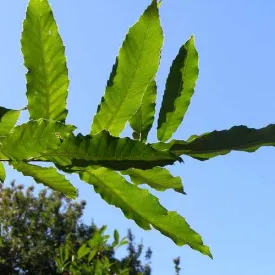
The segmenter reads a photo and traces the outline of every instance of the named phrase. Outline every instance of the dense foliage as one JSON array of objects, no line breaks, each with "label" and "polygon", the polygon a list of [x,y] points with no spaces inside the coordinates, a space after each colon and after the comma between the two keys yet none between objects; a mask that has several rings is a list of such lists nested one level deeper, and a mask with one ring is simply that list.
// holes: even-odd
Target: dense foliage
[{"label": "dense foliage", "polygon": [[[66,271],[73,271],[73,274],[78,274],[76,270],[85,275],[85,264],[90,268],[96,268],[104,274],[104,270],[109,269],[112,273],[138,275],[136,274],[149,275],[151,271],[150,263],[151,253],[149,248],[146,253],[146,262],[144,265],[141,259],[143,251],[143,244],[136,245],[133,234],[129,230],[127,238],[120,239],[117,231],[114,232],[114,238],[113,242],[108,241],[110,237],[104,233],[105,227],[99,228],[94,224],[88,225],[82,222],[81,218],[86,205],[85,201],[74,202],[60,193],[54,192],[48,192],[45,188],[39,192],[35,192],[33,187],[26,188],[22,185],[16,185],[13,181],[10,187],[1,186],[0,192],[0,274],[14,274],[60,274]],[[127,244],[127,254],[123,259],[117,259],[115,256],[116,249]],[[91,272],[89,274],[99,274]],[[89,266],[87,263],[89,257]],[[86,248],[90,246],[90,250]]]},{"label": "dense foliage", "polygon": [[[89,135],[74,134],[75,126],[66,124],[66,103],[69,82],[65,54],[65,49],[48,0],[29,0],[21,41],[24,63],[27,69],[27,98],[28,104],[25,109],[29,112],[30,120],[24,124],[16,125],[20,110],[12,110],[1,107],[0,112],[0,180],[5,180],[4,161],[8,162],[13,168],[27,176],[31,176],[34,180],[62,193],[71,198],[75,198],[77,194],[76,189],[59,171],[78,174],[83,181],[94,186],[95,191],[108,203],[121,209],[127,218],[132,219],[142,228],[146,230],[154,228],[173,240],[178,245],[188,245],[192,248],[212,257],[209,247],[204,245],[201,236],[190,227],[184,218],[174,211],[169,211],[160,204],[158,199],[145,189],[141,189],[139,185],[144,183],[158,190],[172,189],[184,194],[181,179],[173,176],[164,166],[183,161],[181,156],[189,156],[199,160],[205,160],[221,155],[228,154],[231,150],[253,152],[262,146],[275,146],[275,124],[261,129],[251,129],[244,126],[236,126],[228,130],[211,132],[200,135],[193,135],[187,140],[170,140],[180,125],[188,109],[198,76],[198,56],[193,35],[181,48],[172,64],[167,80],[160,112],[157,121],[157,131],[158,143],[147,143],[147,137],[156,116],[155,105],[157,94],[156,74],[158,70],[163,42],[163,31],[160,23],[159,8],[159,1],[153,0],[135,25],[131,27],[122,45],[107,83],[105,92],[91,126]],[[133,131],[133,137],[122,138],[118,137],[128,122]],[[33,165],[42,162],[51,163],[53,167]]]}]

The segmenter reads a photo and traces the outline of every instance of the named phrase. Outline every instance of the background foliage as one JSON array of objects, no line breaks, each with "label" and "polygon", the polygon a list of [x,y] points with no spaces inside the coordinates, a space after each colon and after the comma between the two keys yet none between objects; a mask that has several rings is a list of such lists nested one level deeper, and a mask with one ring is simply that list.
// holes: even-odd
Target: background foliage
[{"label": "background foliage", "polygon": [[[83,252],[83,248],[88,241],[97,253],[90,261],[91,266],[96,264],[96,261],[106,263],[108,269],[112,270],[112,274],[116,272],[122,272],[116,274],[129,274],[133,275],[142,274],[146,275],[151,274],[150,261],[152,252],[149,247],[145,252],[145,264],[142,259],[144,252],[144,247],[142,243],[136,245],[134,235],[129,230],[127,238],[119,240],[119,235],[117,231],[114,235],[112,243],[104,232],[106,227],[99,228],[93,223],[89,225],[82,222],[82,218],[86,203],[85,201],[75,202],[61,194],[57,192],[50,192],[46,189],[42,189],[37,193],[33,186],[26,188],[22,185],[12,182],[10,186],[1,185],[0,194],[0,268],[1,274],[57,274],[58,268],[61,274],[69,267],[65,263],[72,263],[72,255],[76,254],[80,248]],[[121,244],[127,245],[127,254],[121,259],[115,258],[115,251]],[[75,257],[75,261],[81,269],[85,262],[82,257],[89,256],[84,252],[80,258]],[[106,274],[102,265],[98,265],[99,270],[102,274]],[[70,248],[68,252],[64,253],[65,246]],[[74,269],[72,274],[78,274]],[[112,264],[111,268],[107,263]],[[81,275],[86,270],[82,270]],[[88,274],[98,274],[89,272]],[[89,240],[93,240],[92,244]]]}]

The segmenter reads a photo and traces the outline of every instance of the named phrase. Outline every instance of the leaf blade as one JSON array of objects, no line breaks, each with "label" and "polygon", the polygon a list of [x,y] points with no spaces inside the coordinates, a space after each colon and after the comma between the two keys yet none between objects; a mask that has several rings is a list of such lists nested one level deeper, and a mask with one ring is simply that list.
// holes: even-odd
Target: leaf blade
[{"label": "leaf blade", "polygon": [[59,148],[45,152],[42,156],[65,168],[72,169],[75,167],[84,167],[92,165],[99,165],[117,170],[123,170],[131,168],[149,169],[155,166],[162,166],[182,160],[167,152],[163,152],[155,150],[151,146],[135,140],[131,140],[130,138],[119,138],[111,136],[108,132],[103,131],[94,136],[84,136],[80,135],[76,136],[71,135],[69,138],[65,139]]},{"label": "leaf blade", "polygon": [[77,258],[80,259],[86,256],[91,250],[86,244],[84,244],[78,249],[77,254]]},{"label": "leaf blade", "polygon": [[19,110],[15,110],[7,109],[3,107],[0,107],[0,137],[1,139],[5,137],[11,130],[15,125],[19,117],[20,113],[20,111]]},{"label": "leaf blade", "polygon": [[56,169],[57,168],[49,167],[42,167],[22,162],[11,162],[11,164],[16,170],[20,172],[25,176],[29,176],[33,178],[37,183],[41,183],[55,191],[61,192],[69,198],[75,199],[77,196],[77,192],[74,186],[66,179],[64,175],[59,174]]},{"label": "leaf blade", "polygon": [[[142,228],[146,230],[150,230],[152,226],[173,240],[176,244],[181,245],[187,244],[194,249],[199,251],[204,254],[212,257],[209,248],[203,244],[202,240],[199,234],[192,230],[185,220],[174,212],[169,212],[159,203],[158,199],[149,193],[148,190],[139,189],[138,187],[127,182],[124,178],[114,171],[104,168],[94,169],[88,168],[83,171],[78,172],[82,180],[93,185],[96,192],[108,203],[121,209],[126,217],[132,219]],[[177,230],[174,230],[175,226]]]},{"label": "leaf blade", "polygon": [[71,134],[75,127],[71,125],[66,125],[60,122],[50,121],[41,119],[36,121],[30,121],[24,124],[15,127],[7,136],[3,141],[1,149],[1,153],[3,153],[8,156],[10,160],[23,161],[32,159],[38,157],[40,157],[42,153],[50,149],[55,149],[59,147],[61,143],[61,139],[66,137]]},{"label": "leaf blade", "polygon": [[275,124],[271,124],[266,127],[258,129],[253,128],[249,128],[245,126],[235,126],[229,129],[230,130],[215,131],[198,136],[193,136],[187,141],[181,141],[175,140],[169,143],[153,146],[158,149],[169,150],[176,155],[180,155],[184,154],[200,160],[205,160],[221,155],[225,155],[233,151],[238,151],[253,152],[257,150],[263,146],[275,146]]},{"label": "leaf blade", "polygon": [[0,161],[0,182],[3,183],[4,183],[6,177],[6,173],[5,168],[2,161],[1,163]]},{"label": "leaf blade", "polygon": [[147,87],[155,76],[159,66],[160,56],[163,40],[163,33],[160,25],[159,14],[157,5],[157,1],[154,0],[137,22],[129,31],[120,50],[118,57],[106,89],[105,95],[98,110],[100,111],[95,115],[90,134],[94,135],[103,130],[108,130],[113,136],[118,136],[125,126],[126,122],[134,115],[141,105],[142,98]]},{"label": "leaf blade", "polygon": [[178,54],[172,64],[167,80],[158,122],[157,136],[160,141],[168,141],[181,123],[185,115],[191,101],[191,99],[194,93],[195,84],[198,77],[198,54],[194,42],[194,37],[192,36],[181,48]]},{"label": "leaf blade", "polygon": [[131,179],[132,182],[137,185],[143,184],[147,184],[151,187],[159,191],[164,191],[168,189],[173,189],[177,192],[185,194],[182,183],[181,178],[172,176],[168,170],[164,168],[159,167],[155,167],[149,170],[131,169],[130,169],[120,172],[124,175],[129,175]]},{"label": "leaf blade", "polygon": [[49,4],[47,0],[30,0],[23,25],[23,29],[21,41],[22,51],[24,58],[24,64],[28,71],[26,75],[27,81],[27,89],[28,109],[30,114],[30,118],[35,120],[40,118],[51,119],[64,122],[67,116],[66,103],[68,92],[69,81],[65,55],[65,49]]},{"label": "leaf blade", "polygon": [[152,126],[154,120],[157,91],[156,81],[154,79],[148,86],[145,91],[140,108],[138,110],[136,113],[129,121],[131,127],[134,131],[133,134],[133,138],[138,139],[144,142],[146,141],[149,132]]}]

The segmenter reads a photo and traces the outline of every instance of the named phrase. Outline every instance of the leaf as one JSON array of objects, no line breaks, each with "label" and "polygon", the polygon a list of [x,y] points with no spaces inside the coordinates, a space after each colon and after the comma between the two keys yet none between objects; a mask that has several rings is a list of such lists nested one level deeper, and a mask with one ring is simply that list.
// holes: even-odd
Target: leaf
[{"label": "leaf", "polygon": [[275,146],[275,124],[271,124],[266,127],[259,129],[249,128],[245,126],[235,126],[228,130],[219,131],[215,131],[198,136],[193,136],[187,141],[182,141],[174,140],[169,143],[163,144],[154,144],[153,147],[159,150],[169,151],[176,155],[187,155],[200,160],[206,160],[221,155],[225,155],[233,151],[240,151],[253,152],[263,146]]},{"label": "leaf", "polygon": [[154,0],[150,6],[145,11],[136,24],[130,28],[121,48],[109,80],[107,86],[104,98],[101,103],[98,113],[95,115],[90,134],[94,135],[105,129],[115,136],[119,136],[120,132],[124,129],[126,123],[137,111],[141,104],[143,96],[147,87],[155,77],[159,66],[160,58],[160,54],[163,42],[163,35],[160,23],[157,1]]},{"label": "leaf", "polygon": [[58,28],[55,21],[51,8],[47,0],[30,0],[27,10],[26,17],[24,22],[21,42],[22,46],[22,52],[24,56],[25,66],[29,71],[26,75],[27,81],[27,88],[28,108],[31,119],[37,119],[41,118],[48,119],[52,119],[58,121],[65,121],[67,113],[66,106],[66,102],[69,82],[65,54],[65,48],[58,32]]},{"label": "leaf", "polygon": [[177,245],[188,245],[194,249],[199,251],[204,254],[211,256],[211,254],[208,247],[204,245],[200,236],[200,235],[191,229],[184,219],[174,212],[169,212],[162,206],[160,204],[157,198],[150,194],[148,190],[141,189],[136,186],[129,183],[120,175],[116,172],[106,168],[92,169],[91,167],[78,172],[82,180],[93,185],[96,192],[108,203],[121,209],[126,217],[133,220],[142,228],[146,230],[150,230],[152,226],[173,240]]},{"label": "leaf", "polygon": [[118,245],[119,241],[119,232],[116,230],[114,230],[114,239],[115,243],[114,241],[115,245]]},{"label": "leaf", "polygon": [[195,47],[193,35],[181,48],[170,69],[170,72],[167,80],[161,108],[158,121],[158,127],[157,136],[160,141],[166,141],[170,139],[181,123],[184,117],[189,105],[194,92],[195,83],[198,77],[198,54]]},{"label": "leaf", "polygon": [[118,248],[125,245],[129,244],[130,243],[126,240],[122,240],[117,247]]},{"label": "leaf", "polygon": [[[63,166],[62,170],[68,172],[75,166],[84,167],[92,165],[98,165],[118,170],[125,170],[130,168],[149,169],[155,166],[163,166],[168,164],[172,164],[176,161],[181,161],[181,159],[167,152],[157,151],[150,146],[138,141],[127,138],[119,138],[111,136],[108,132],[103,131],[94,136],[84,136],[80,135],[76,136],[71,135],[70,137],[64,140],[60,147],[56,150],[48,150],[46,153],[42,154],[42,157],[49,159],[59,166]],[[65,170],[67,165],[68,171]]]},{"label": "leaf", "polygon": [[77,196],[77,192],[74,186],[66,179],[64,175],[62,175],[57,172],[56,168],[50,167],[42,167],[22,162],[11,162],[11,164],[16,170],[20,172],[25,176],[29,176],[33,178],[37,183],[41,183],[55,191],[61,192],[69,198],[71,198],[75,199]]},{"label": "leaf", "polygon": [[142,101],[142,103],[140,107],[136,113],[130,120],[129,122],[131,127],[134,131],[133,134],[133,138],[146,142],[147,137],[153,123],[155,114],[155,104],[157,92],[157,88],[155,80],[153,80],[149,85],[145,91]]},{"label": "leaf", "polygon": [[90,251],[90,248],[85,245],[87,244],[84,244],[78,249],[77,254],[78,259],[80,259],[87,255]]},{"label": "leaf", "polygon": [[96,251],[95,249],[91,251],[88,257],[88,262],[91,262],[96,255],[97,251],[97,249]]},{"label": "leaf", "polygon": [[69,258],[69,246],[67,245],[62,245],[59,249],[59,250],[61,261],[64,265]]},{"label": "leaf", "polygon": [[4,183],[6,176],[5,168],[2,162],[0,162],[0,182],[3,183]]},{"label": "leaf", "polygon": [[3,141],[1,150],[9,159],[18,161],[25,160],[29,160],[42,156],[40,155],[50,149],[55,149],[60,146],[62,138],[66,138],[75,128],[74,126],[70,125],[65,125],[59,122],[40,119],[36,121],[30,121],[14,128],[10,133]]},{"label": "leaf", "polygon": [[155,222],[153,226],[163,234],[172,239],[177,245],[181,246],[187,244],[193,249],[198,251],[205,255],[208,255],[211,259],[213,257],[208,246],[204,245],[201,236],[192,229],[191,229],[189,225],[184,218],[180,216],[177,212],[173,211],[167,213],[168,215],[163,216],[155,220]]},{"label": "leaf", "polygon": [[120,172],[124,175],[128,175],[130,176],[133,183],[138,185],[143,184],[147,184],[151,187],[155,189],[160,191],[164,191],[171,188],[178,192],[183,193],[185,194],[183,190],[183,186],[180,177],[173,177],[167,169],[158,167],[155,167],[150,170],[131,169],[124,171]]},{"label": "leaf", "polygon": [[0,141],[8,134],[15,125],[19,117],[20,113],[20,111],[19,110],[15,110],[7,109],[3,107],[0,107]]}]

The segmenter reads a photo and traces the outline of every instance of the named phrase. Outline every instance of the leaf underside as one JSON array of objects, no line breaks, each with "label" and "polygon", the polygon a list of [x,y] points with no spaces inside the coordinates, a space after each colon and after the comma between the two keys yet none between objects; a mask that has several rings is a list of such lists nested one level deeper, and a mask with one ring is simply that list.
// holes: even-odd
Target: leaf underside
[{"label": "leaf underside", "polygon": [[16,124],[20,114],[20,112],[19,110],[15,110],[7,109],[3,107],[0,107],[0,141],[2,141],[4,137],[8,134],[15,125]]},{"label": "leaf underside", "polygon": [[259,129],[249,128],[245,126],[235,126],[228,130],[216,131],[203,134],[199,136],[196,135],[189,138],[188,141],[174,140],[168,143],[151,144],[153,147],[159,150],[168,151],[178,156],[183,155],[187,155],[199,160],[206,160],[221,155],[225,155],[233,151],[237,151],[254,152],[263,146],[275,146],[275,124],[271,124],[267,126]]},{"label": "leaf underside", "polygon": [[15,127],[7,136],[3,141],[0,151],[7,156],[6,160],[14,160],[18,161],[35,160],[35,158],[39,158],[41,155],[43,153],[50,149],[57,149],[61,143],[61,139],[66,138],[70,134],[71,134],[75,127],[71,125],[65,125],[59,122],[40,119],[36,121],[30,121],[24,124]]},{"label": "leaf underside", "polygon": [[68,88],[69,82],[65,54],[65,48],[58,32],[58,28],[54,19],[51,8],[47,0],[30,0],[27,10],[25,22],[24,20],[21,42],[25,65],[28,70],[26,75],[27,81],[27,89],[28,109],[30,114],[30,118],[35,120],[40,118],[51,119],[58,121],[65,121],[67,113],[66,106],[66,101],[68,93]]},{"label": "leaf underside", "polygon": [[114,136],[118,136],[124,128],[127,122],[137,111],[141,104],[143,96],[147,87],[155,77],[159,66],[160,58],[160,54],[163,42],[163,35],[160,23],[157,1],[154,0],[150,6],[145,11],[138,21],[129,31],[124,41],[111,74],[110,79],[107,84],[105,95],[98,109],[98,113],[95,115],[90,134],[94,135],[103,130],[107,130]]},{"label": "leaf underside", "polygon": [[64,175],[59,174],[56,169],[57,168],[49,167],[42,167],[22,162],[11,162],[11,164],[16,170],[20,172],[25,176],[29,176],[33,178],[37,183],[41,183],[55,191],[61,192],[69,198],[75,199],[77,196],[77,192],[74,186],[66,179]]},{"label": "leaf underside", "polygon": [[150,194],[148,190],[141,189],[134,185],[128,182],[116,172],[106,168],[100,168],[96,169],[90,168],[86,168],[83,172],[79,171],[80,178],[84,181],[93,185],[96,192],[108,203],[121,209],[126,217],[133,220],[141,227],[146,230],[150,230],[152,226],[173,240],[178,245],[188,245],[194,249],[199,251],[204,254],[212,257],[209,248],[203,244],[202,240],[199,234],[192,230],[184,218],[183,218],[175,212],[169,212],[162,206],[160,204],[157,198]]},{"label": "leaf underside", "polygon": [[151,187],[159,191],[164,191],[168,189],[173,189],[178,192],[180,193],[184,193],[183,188],[182,182],[180,177],[176,177],[172,176],[168,170],[164,168],[159,167],[155,167],[149,170],[131,169],[122,172],[123,175],[128,175],[131,177],[131,181],[135,184],[138,185],[143,184],[147,184]]},{"label": "leaf underside", "polygon": [[194,42],[194,37],[192,36],[181,48],[178,54],[172,64],[167,80],[161,108],[158,121],[158,127],[157,136],[160,141],[165,141],[169,140],[180,125],[186,113],[192,98],[194,91],[196,81],[198,77],[198,54]]},{"label": "leaf underside", "polygon": [[168,164],[172,164],[177,161],[181,161],[182,160],[168,152],[158,152],[149,145],[147,145],[139,141],[132,140],[128,138],[118,138],[111,136],[107,131],[103,131],[94,136],[84,136],[80,135],[74,136],[72,135],[68,138],[64,140],[60,147],[56,150],[49,150],[41,156],[48,159],[49,159],[58,165],[68,169],[67,172],[68,172],[75,167],[86,167],[92,165],[99,165],[117,170],[125,170],[130,168],[149,169],[155,166],[163,166]]},{"label": "leaf underside", "polygon": [[155,112],[155,105],[157,93],[157,89],[156,82],[154,79],[148,86],[145,91],[140,108],[138,110],[135,115],[131,118],[129,122],[131,127],[134,131],[133,134],[133,138],[146,142],[148,134],[152,126],[154,120]]}]

